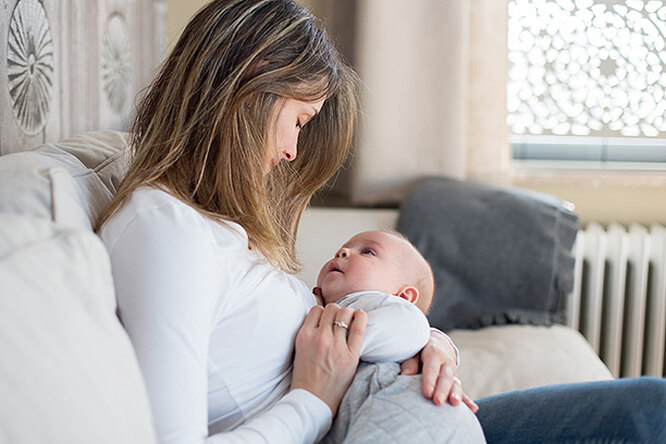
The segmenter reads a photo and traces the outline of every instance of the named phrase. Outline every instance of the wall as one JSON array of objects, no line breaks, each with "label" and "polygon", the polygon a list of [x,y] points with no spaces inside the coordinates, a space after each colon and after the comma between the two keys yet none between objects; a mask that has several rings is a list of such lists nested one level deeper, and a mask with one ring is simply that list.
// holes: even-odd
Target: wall
[{"label": "wall", "polygon": [[167,46],[171,48],[191,17],[204,5],[209,2],[206,0],[167,0]]},{"label": "wall", "polygon": [[589,172],[585,173],[567,172],[551,172],[546,171],[539,173],[515,173],[511,181],[516,185],[552,194],[574,203],[582,222],[595,221],[605,224],[615,221],[626,225],[635,222],[647,225],[654,223],[666,224],[666,172]]},{"label": "wall", "polygon": [[[604,223],[612,221],[627,223],[635,221],[648,224],[654,222],[666,223],[666,173],[619,173],[544,172],[534,173],[510,169],[503,181],[494,176],[493,182],[502,182],[550,193],[574,203],[583,222],[594,220]],[[168,0],[168,33],[170,43],[177,37],[191,15],[207,2],[203,0],[194,0],[188,1]],[[335,9],[331,0],[301,0],[303,4],[316,14],[322,16],[329,25],[336,20],[331,11]],[[469,101],[468,115],[475,121],[487,115],[483,100]],[[488,156],[482,156],[481,161],[478,156],[470,155],[467,160],[475,165],[487,164]],[[355,30],[356,24],[347,17],[342,25]],[[480,71],[472,74],[472,78],[487,75],[488,71]],[[506,141],[498,141],[498,149],[503,149]],[[479,134],[471,132],[470,138],[481,138]],[[346,54],[349,59],[354,60],[354,54]],[[479,54],[472,54],[478,59],[482,59]],[[339,5],[342,0],[335,0],[335,4]],[[357,8],[362,2],[353,6]],[[489,126],[487,121],[483,127]],[[479,181],[484,177],[477,177]],[[350,3],[345,0],[341,3]]]}]

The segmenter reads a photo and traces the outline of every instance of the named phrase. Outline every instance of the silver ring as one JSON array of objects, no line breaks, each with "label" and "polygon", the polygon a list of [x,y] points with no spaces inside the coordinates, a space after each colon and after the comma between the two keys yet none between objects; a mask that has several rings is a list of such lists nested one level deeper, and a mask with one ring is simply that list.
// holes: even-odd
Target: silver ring
[{"label": "silver ring", "polygon": [[341,321],[336,321],[335,320],[334,325],[345,329],[348,329],[349,327],[347,324]]}]

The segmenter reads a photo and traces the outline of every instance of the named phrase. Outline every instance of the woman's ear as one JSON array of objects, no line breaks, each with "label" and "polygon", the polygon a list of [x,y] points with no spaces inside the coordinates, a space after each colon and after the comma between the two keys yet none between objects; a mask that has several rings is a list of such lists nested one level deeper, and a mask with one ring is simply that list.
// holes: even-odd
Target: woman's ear
[{"label": "woman's ear", "polygon": [[403,285],[394,295],[398,296],[404,299],[413,304],[417,302],[419,296],[419,292],[417,288],[407,285]]}]

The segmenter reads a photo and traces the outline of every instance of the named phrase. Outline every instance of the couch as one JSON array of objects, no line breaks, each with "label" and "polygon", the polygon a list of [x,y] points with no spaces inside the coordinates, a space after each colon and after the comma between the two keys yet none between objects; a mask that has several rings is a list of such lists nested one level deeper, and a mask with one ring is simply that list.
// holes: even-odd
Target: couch
[{"label": "couch", "polygon": [[[91,229],[93,220],[115,192],[128,162],[125,133],[104,131],[89,133],[24,152],[0,156],[0,354],[0,443],[31,442],[74,443],[94,441],[100,443],[150,443],[155,441],[149,403],[131,343],[118,320],[110,265],[104,246]],[[467,393],[474,398],[510,390],[554,383],[611,379],[611,375],[581,334],[565,326],[504,325],[448,332],[460,349],[462,360],[458,372]],[[395,227],[399,211],[382,209],[308,208],[301,222],[298,244],[303,264],[302,279],[312,286],[320,265],[352,234],[362,230]]]}]

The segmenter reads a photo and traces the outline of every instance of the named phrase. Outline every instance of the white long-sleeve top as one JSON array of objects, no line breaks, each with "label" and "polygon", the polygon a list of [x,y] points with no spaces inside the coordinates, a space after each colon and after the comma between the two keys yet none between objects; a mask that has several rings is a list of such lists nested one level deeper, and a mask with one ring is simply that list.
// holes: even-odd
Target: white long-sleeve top
[{"label": "white long-sleeve top", "polygon": [[361,309],[368,314],[368,323],[361,349],[361,359],[368,362],[401,362],[413,356],[425,346],[430,336],[430,326],[426,317],[417,306],[397,296],[375,291],[362,291],[349,294],[335,302],[342,307],[348,307],[352,309]]},{"label": "white long-sleeve top", "polygon": [[143,188],[134,192],[126,203],[103,227],[101,236],[110,254],[120,316],[133,344],[145,380],[160,443],[313,443],[330,428],[331,412],[324,402],[305,390],[290,390],[293,346],[296,334],[307,312],[317,301],[300,280],[271,266],[263,257],[249,249],[246,232],[235,223],[221,224],[210,220],[161,189]]}]

